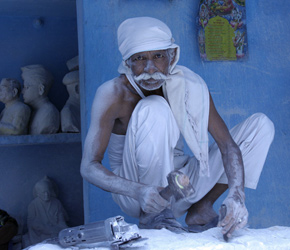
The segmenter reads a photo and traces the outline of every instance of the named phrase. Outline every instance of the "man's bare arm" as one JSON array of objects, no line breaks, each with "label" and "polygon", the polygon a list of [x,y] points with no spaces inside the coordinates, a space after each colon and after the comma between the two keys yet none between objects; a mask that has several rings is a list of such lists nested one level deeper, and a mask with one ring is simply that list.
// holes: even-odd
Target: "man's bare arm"
[{"label": "man's bare arm", "polygon": [[134,189],[125,190],[131,185],[128,185],[127,180],[120,178],[114,174],[102,165],[103,156],[108,145],[110,137],[115,121],[118,117],[118,106],[119,102],[113,91],[109,91],[106,86],[101,86],[98,90],[94,99],[91,115],[91,121],[88,133],[85,142],[83,156],[81,164],[81,173],[84,178],[91,183],[101,188],[106,191],[130,196],[136,198],[134,193],[130,190],[136,190]]},{"label": "man's bare arm", "polygon": [[[120,94],[113,91],[112,90],[114,86],[103,86],[98,89],[92,106],[91,123],[85,142],[83,156],[81,164],[81,176],[89,182],[106,191],[131,197],[138,201],[144,212],[153,212],[158,211],[164,208],[165,202],[159,200],[160,198],[157,189],[156,190],[152,187],[139,183],[135,182],[119,177],[102,165],[102,161],[114,126],[115,121],[119,116],[119,112],[122,108],[122,96],[117,96]],[[159,201],[160,202],[148,202],[151,198]]]},{"label": "man's bare arm", "polygon": [[242,156],[239,148],[232,138],[227,127],[222,119],[218,113],[215,107],[211,95],[210,98],[210,104],[209,127],[209,131],[215,140],[221,152],[223,162],[228,180],[228,185],[231,192],[235,190],[241,190],[243,193],[244,187],[244,170]]},{"label": "man's bare arm", "polygon": [[[244,180],[244,169],[242,157],[241,152],[239,148],[232,138],[227,127],[222,119],[219,115],[215,107],[211,95],[210,97],[210,103],[209,126],[209,131],[215,140],[221,152],[222,156],[223,163],[228,180],[229,193],[225,202],[227,206],[227,215],[220,224],[223,226],[223,233],[229,233],[229,236],[237,228],[245,226],[247,222],[248,213],[245,207]],[[242,222],[238,221],[243,218]]]}]

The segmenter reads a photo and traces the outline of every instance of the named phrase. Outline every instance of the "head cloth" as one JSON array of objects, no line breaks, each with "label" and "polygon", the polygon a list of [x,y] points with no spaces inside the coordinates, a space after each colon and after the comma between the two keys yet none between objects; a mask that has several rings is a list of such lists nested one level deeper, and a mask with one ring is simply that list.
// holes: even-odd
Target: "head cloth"
[{"label": "head cloth", "polygon": [[[128,19],[121,23],[118,29],[117,36],[118,34],[118,46],[122,56],[124,62],[133,55],[137,53],[146,51],[163,50],[171,48],[177,48],[177,53],[174,64],[172,68],[175,66],[179,58],[179,45],[174,44],[174,40],[171,32],[167,25],[161,21],[155,18],[149,17],[137,17]],[[121,68],[125,66],[124,63],[119,68],[119,73],[125,73]]]}]

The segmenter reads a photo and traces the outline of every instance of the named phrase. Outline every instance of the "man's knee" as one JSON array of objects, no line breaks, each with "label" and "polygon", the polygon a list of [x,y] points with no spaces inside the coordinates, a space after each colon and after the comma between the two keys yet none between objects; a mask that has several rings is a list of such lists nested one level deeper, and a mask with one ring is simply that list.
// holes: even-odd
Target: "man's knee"
[{"label": "man's knee", "polygon": [[134,199],[127,196],[120,195],[116,194],[112,194],[113,199],[119,206],[123,212],[130,216],[135,218],[139,218],[139,217],[141,210],[140,206],[137,200]]},{"label": "man's knee", "polygon": [[[133,125],[136,128],[146,128],[146,130],[154,130],[154,128],[158,128],[159,133],[162,127],[164,131],[170,131],[170,133],[174,138],[177,136],[177,140],[179,136],[179,130],[172,112],[168,103],[162,96],[153,95],[145,98],[140,101],[137,105],[132,115]],[[178,134],[174,137],[173,134]],[[173,133],[174,130],[177,133]]]},{"label": "man's knee", "polygon": [[272,141],[274,137],[275,132],[275,128],[273,123],[265,114],[261,113],[256,113],[251,116],[251,118],[257,123],[257,127],[261,130],[260,131],[264,136],[269,138]]},{"label": "man's knee", "polygon": [[148,115],[152,114],[153,115],[157,114],[160,116],[156,117],[155,115],[155,118],[159,118],[160,117],[165,116],[170,112],[171,112],[170,108],[167,102],[163,97],[156,95],[153,95],[146,97],[147,98],[140,100],[135,109],[137,109],[140,113],[140,111]]}]

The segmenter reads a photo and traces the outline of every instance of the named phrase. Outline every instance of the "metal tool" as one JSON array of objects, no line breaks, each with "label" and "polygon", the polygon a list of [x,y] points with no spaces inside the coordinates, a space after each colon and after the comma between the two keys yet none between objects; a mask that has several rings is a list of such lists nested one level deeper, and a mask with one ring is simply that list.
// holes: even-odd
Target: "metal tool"
[{"label": "metal tool", "polygon": [[59,232],[58,239],[60,245],[64,247],[85,245],[90,244],[94,244],[102,242],[106,242],[110,244],[112,249],[118,249],[118,246],[127,242],[141,238],[137,225],[124,222],[124,217],[120,216],[115,216],[117,217],[112,217],[105,220],[91,223],[75,227],[67,228]]},{"label": "metal tool", "polygon": [[[119,249],[123,245],[127,243],[141,238],[137,225],[133,224],[129,224],[125,222],[123,216],[116,216],[105,220],[87,224],[80,226],[69,228],[64,229],[59,233],[58,237],[58,241],[60,245],[64,247],[75,246],[81,246],[94,247],[100,244],[105,244],[109,245],[111,249]],[[167,177],[168,182],[168,186],[163,189],[160,194],[163,198],[169,200],[173,196],[177,200],[187,197],[191,195],[195,192],[190,182],[188,177],[180,171],[175,171],[170,173]]]},{"label": "metal tool", "polygon": [[[220,210],[220,216],[221,214],[220,218],[220,222],[221,221],[225,218],[227,211],[226,205],[222,204]],[[228,238],[227,233],[223,234],[223,238],[227,243],[229,240],[229,236]]]},{"label": "metal tool", "polygon": [[195,191],[189,180],[188,176],[187,176],[180,171],[174,171],[170,173],[169,173],[167,177],[168,182],[168,186],[163,189],[160,193],[160,194],[164,199],[169,200],[171,196],[174,196],[175,200],[178,200],[192,195],[196,192]]}]

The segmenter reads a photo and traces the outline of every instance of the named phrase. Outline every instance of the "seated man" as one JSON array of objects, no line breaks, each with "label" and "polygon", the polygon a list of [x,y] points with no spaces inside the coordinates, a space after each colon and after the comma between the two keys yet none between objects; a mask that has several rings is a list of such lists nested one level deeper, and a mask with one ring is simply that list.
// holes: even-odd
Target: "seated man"
[{"label": "seated man", "polygon": [[21,92],[21,86],[19,82],[15,79],[7,78],[2,78],[0,85],[0,101],[4,103],[6,107],[2,111],[0,115],[0,135],[22,135],[27,134],[28,126],[29,121],[31,112],[29,107],[22,102],[19,97]]},{"label": "seated man", "polygon": [[30,123],[29,128],[29,134],[50,134],[57,133],[59,129],[60,123],[60,116],[59,112],[55,106],[51,103],[47,95],[53,83],[53,78],[51,74],[44,67],[40,65],[30,65],[21,68],[22,72],[22,77],[24,81],[23,96],[24,102],[31,106],[32,110],[32,114]]},{"label": "seated man", "polygon": [[26,238],[26,245],[35,244],[47,239],[57,237],[59,232],[63,229],[67,227],[66,221],[68,220],[66,211],[64,209],[60,201],[56,197],[56,192],[52,182],[48,177],[44,177],[44,178],[36,183],[33,192],[35,199],[29,204],[28,211],[27,221],[28,231],[28,241]]},{"label": "seated man", "polygon": [[0,210],[0,249],[3,250],[8,250],[9,248],[9,244],[11,240],[17,233],[18,229],[18,225],[17,221],[13,218],[5,211],[1,209]]},{"label": "seated man", "polygon": [[[187,68],[177,65],[179,57],[179,46],[174,44],[170,29],[162,22],[156,19],[147,17],[127,19],[118,27],[118,43],[123,59],[119,69],[120,76],[105,83],[98,88],[92,107],[91,122],[85,142],[80,174],[88,181],[96,186],[112,193],[114,199],[124,212],[139,219],[139,226],[146,229],[163,227],[176,232],[185,231],[175,218],[185,214],[189,231],[201,231],[217,225],[218,217],[212,206],[219,196],[229,187],[229,192],[223,203],[226,207],[226,214],[219,221],[223,234],[230,238],[233,231],[247,224],[248,214],[245,204],[244,186],[251,188],[256,188],[266,156],[274,135],[274,125],[264,114],[255,114],[229,132],[224,122],[218,113],[205,83],[199,76]],[[160,196],[159,191],[167,185],[166,174],[178,169],[188,176],[195,190],[194,194],[182,200],[176,201],[172,198],[169,202]],[[101,164],[107,146],[112,172]],[[190,157],[184,154],[182,148],[183,136],[195,157]],[[208,130],[215,140],[208,153]]]}]

